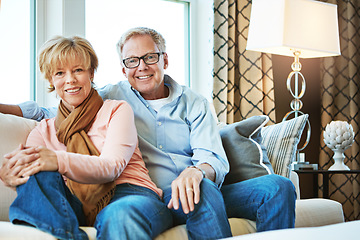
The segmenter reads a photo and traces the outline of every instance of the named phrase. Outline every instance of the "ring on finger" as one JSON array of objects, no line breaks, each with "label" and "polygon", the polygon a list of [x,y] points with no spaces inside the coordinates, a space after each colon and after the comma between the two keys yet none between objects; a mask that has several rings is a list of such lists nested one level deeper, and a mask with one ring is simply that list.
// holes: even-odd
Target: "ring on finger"
[{"label": "ring on finger", "polygon": [[187,189],[186,187],[186,191],[193,191],[193,188],[188,187]]}]

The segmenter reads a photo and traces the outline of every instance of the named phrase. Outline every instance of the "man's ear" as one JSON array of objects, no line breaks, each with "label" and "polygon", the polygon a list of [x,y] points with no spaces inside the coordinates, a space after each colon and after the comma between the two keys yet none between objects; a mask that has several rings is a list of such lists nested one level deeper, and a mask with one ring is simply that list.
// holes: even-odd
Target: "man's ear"
[{"label": "man's ear", "polygon": [[123,73],[126,78],[127,76],[126,75],[126,71],[124,66],[121,65],[122,70],[122,74]]},{"label": "man's ear", "polygon": [[164,59],[164,69],[167,69],[168,67],[168,57],[167,53],[164,53],[163,57]]}]

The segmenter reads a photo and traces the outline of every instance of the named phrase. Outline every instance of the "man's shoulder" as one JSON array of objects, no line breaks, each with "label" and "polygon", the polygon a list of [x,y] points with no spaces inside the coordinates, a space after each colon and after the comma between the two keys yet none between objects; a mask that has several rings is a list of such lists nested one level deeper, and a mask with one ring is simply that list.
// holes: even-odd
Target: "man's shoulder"
[{"label": "man's shoulder", "polygon": [[98,89],[97,90],[100,95],[103,99],[108,99],[123,100],[125,97],[127,92],[131,90],[131,87],[127,81],[119,81],[119,82],[115,84],[111,84],[105,85],[105,86]]},{"label": "man's shoulder", "polygon": [[207,100],[204,96],[186,86],[182,86],[183,92],[182,97],[183,95],[184,100],[194,103],[195,102],[199,103],[200,102],[206,102]]}]

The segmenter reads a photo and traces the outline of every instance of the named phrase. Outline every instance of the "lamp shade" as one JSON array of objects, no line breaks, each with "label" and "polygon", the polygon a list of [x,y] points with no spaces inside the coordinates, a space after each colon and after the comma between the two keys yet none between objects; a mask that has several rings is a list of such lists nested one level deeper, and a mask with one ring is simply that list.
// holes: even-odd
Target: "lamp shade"
[{"label": "lamp shade", "polygon": [[339,32],[338,28],[337,5],[311,0],[252,0],[252,6],[247,45],[246,49],[256,51],[288,56],[293,56],[293,50],[301,51],[300,58],[311,58],[333,56],[340,55]]}]

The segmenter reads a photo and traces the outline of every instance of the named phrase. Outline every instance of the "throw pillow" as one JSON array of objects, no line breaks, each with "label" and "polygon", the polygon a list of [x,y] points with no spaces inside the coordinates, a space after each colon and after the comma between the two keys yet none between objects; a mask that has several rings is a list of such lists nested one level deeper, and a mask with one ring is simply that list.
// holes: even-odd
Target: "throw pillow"
[{"label": "throw pillow", "polygon": [[226,176],[224,182],[225,185],[273,173],[272,167],[267,155],[265,147],[261,143],[262,138],[261,133],[262,127],[268,122],[269,118],[265,116],[254,116],[242,121],[227,125],[220,129],[220,133],[225,151],[230,165],[230,171]]},{"label": "throw pillow", "polygon": [[289,178],[290,172],[290,166],[293,161],[295,161],[297,149],[298,144],[307,121],[308,121],[308,114],[305,114],[298,117],[272,125],[267,126],[262,129],[262,144],[266,147],[269,160],[272,164],[275,173]]}]

